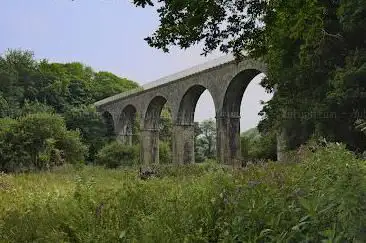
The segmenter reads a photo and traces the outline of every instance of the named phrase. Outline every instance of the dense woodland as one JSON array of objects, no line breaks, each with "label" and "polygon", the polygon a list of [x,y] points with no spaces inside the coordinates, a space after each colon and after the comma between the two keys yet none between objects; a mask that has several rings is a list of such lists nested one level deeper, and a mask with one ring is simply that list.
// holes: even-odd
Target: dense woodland
[{"label": "dense woodland", "polygon": [[[366,46],[366,0],[272,0],[268,1],[236,0],[231,1],[133,0],[137,8],[157,5],[160,21],[158,29],[146,40],[149,45],[167,52],[174,45],[184,49],[200,42],[204,44],[203,55],[219,48],[223,52],[232,52],[240,59],[246,56],[260,58],[268,64],[268,72],[261,84],[268,91],[276,91],[272,100],[266,103],[261,113],[263,118],[257,127],[244,132],[241,137],[242,157],[247,162],[243,168],[226,167],[215,160],[215,122],[211,120],[196,124],[195,152],[197,163],[190,165],[171,165],[171,120],[168,107],[163,108],[160,136],[160,165],[155,165],[144,175],[138,162],[139,145],[138,130],[132,147],[115,142],[110,123],[95,111],[91,103],[114,94],[138,87],[137,83],[106,72],[98,72],[80,63],[59,64],[35,59],[31,51],[9,50],[0,57],[0,170],[6,173],[0,173],[0,242],[366,242],[366,159],[361,155],[366,149]],[[285,138],[288,157],[284,161],[275,161],[276,141],[277,136]]]}]

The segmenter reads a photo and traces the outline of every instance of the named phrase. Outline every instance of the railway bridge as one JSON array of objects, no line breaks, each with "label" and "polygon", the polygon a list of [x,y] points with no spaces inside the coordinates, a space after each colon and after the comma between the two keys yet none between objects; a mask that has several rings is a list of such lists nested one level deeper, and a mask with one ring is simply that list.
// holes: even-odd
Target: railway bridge
[{"label": "railway bridge", "polygon": [[173,123],[172,146],[173,163],[183,164],[194,162],[194,116],[196,105],[201,95],[205,90],[209,91],[213,99],[215,108],[217,133],[217,141],[216,146],[217,158],[221,163],[234,165],[240,162],[241,153],[240,146],[240,108],[243,95],[248,85],[254,77],[261,73],[266,74],[267,70],[266,66],[262,61],[251,59],[244,59],[238,62],[231,54],[223,57],[163,78],[145,85],[140,88],[116,95],[94,103],[99,112],[108,114],[113,119],[114,131],[118,139],[127,144],[132,144],[133,127],[137,118],[140,127],[141,161],[146,164],[159,163],[159,122],[162,109],[166,104],[170,109]]}]

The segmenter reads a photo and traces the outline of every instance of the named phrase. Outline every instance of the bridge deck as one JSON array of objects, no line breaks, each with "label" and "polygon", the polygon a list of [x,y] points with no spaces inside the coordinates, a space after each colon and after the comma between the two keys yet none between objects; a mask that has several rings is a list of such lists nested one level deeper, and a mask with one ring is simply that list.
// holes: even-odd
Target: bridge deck
[{"label": "bridge deck", "polygon": [[202,72],[219,66],[224,64],[229,63],[235,60],[234,56],[230,54],[199,65],[190,68],[168,76],[164,77],[152,82],[147,83],[136,89],[130,90],[107,98],[94,103],[95,106],[100,106],[126,97],[131,95],[136,94],[142,91],[148,90],[168,83],[173,82],[192,75],[197,74]]}]

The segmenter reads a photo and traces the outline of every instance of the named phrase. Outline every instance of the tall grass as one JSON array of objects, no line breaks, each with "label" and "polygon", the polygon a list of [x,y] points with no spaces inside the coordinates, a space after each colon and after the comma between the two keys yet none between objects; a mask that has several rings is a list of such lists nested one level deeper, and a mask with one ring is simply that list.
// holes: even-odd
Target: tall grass
[{"label": "tall grass", "polygon": [[159,166],[159,177],[146,180],[138,179],[137,169],[128,169],[110,170],[99,167],[65,168],[58,171],[18,175],[0,175],[0,241],[5,242],[322,242],[366,241],[366,174],[364,162],[357,159],[342,146],[330,145],[305,158],[302,163],[292,164],[269,163],[261,166],[252,166],[242,170],[234,170],[213,164],[182,166]]}]

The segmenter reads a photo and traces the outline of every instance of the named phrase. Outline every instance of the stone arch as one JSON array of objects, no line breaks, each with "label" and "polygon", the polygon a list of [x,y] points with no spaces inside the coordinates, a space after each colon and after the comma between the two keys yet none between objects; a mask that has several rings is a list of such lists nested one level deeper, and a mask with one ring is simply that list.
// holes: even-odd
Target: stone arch
[{"label": "stone arch", "polygon": [[173,152],[174,156],[173,161],[178,164],[184,164],[191,163],[195,162],[194,151],[195,130],[194,127],[194,116],[197,104],[199,99],[206,89],[210,94],[211,98],[213,99],[210,91],[204,86],[200,84],[194,84],[186,89],[180,100],[177,102],[178,108],[178,113],[176,114],[174,127],[173,128]]},{"label": "stone arch", "polygon": [[256,69],[246,69],[237,74],[230,82],[228,86],[225,91],[225,94],[223,102],[222,107],[223,116],[228,116],[233,117],[240,116],[240,109],[242,98],[247,87],[252,80],[258,75],[263,72]]},{"label": "stone arch", "polygon": [[143,123],[142,121],[143,128],[141,132],[141,159],[143,164],[159,163],[159,136],[161,113],[164,107],[167,103],[167,99],[165,97],[158,95],[153,98],[150,102],[144,114],[143,119]]},{"label": "stone arch", "polygon": [[137,110],[135,106],[134,106],[130,104],[123,108],[121,113],[119,117],[119,130],[117,135],[119,140],[124,143],[127,144],[132,145],[132,138],[134,134],[134,126],[136,119]]},{"label": "stone arch", "polygon": [[116,132],[115,131],[115,126],[112,114],[108,111],[103,111],[101,117],[102,115],[102,119],[105,124],[107,129],[106,132],[106,136],[110,137],[115,136]]},{"label": "stone arch", "polygon": [[[197,103],[203,92],[207,90],[212,98],[213,98],[210,91],[205,87],[202,85],[197,84],[192,86],[188,88],[181,99],[179,103],[178,114],[177,113],[176,123],[180,125],[194,125],[194,117],[197,104]],[[216,111],[216,106],[215,109]]]},{"label": "stone arch", "polygon": [[144,129],[155,129],[153,130],[159,129],[161,111],[167,102],[166,98],[162,96],[155,96],[150,102],[145,113],[143,125]]},{"label": "stone arch", "polygon": [[220,161],[227,164],[239,165],[242,163],[241,159],[240,136],[240,114],[241,102],[245,91],[250,82],[258,75],[263,72],[259,69],[253,68],[248,68],[241,71],[234,76],[227,85],[221,106],[220,112],[217,116],[217,124],[218,128],[217,141],[218,148],[217,155]]}]

